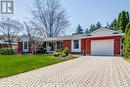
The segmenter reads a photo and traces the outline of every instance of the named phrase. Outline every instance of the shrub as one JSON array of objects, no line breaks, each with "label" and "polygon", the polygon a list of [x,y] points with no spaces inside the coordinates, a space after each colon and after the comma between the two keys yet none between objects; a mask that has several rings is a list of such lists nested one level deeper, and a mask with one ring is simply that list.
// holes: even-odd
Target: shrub
[{"label": "shrub", "polygon": [[[68,48],[64,48],[66,49],[62,49],[56,50],[53,54],[53,56],[58,57],[61,55],[68,56],[69,54],[70,53]],[[64,53],[64,54],[63,55],[63,53]]]},{"label": "shrub", "polygon": [[61,51],[63,50],[59,49],[54,52],[63,52]]},{"label": "shrub", "polygon": [[56,50],[53,54],[53,56],[57,57],[63,54],[61,53],[63,52],[56,52]]},{"label": "shrub", "polygon": [[68,56],[70,52],[69,53],[69,48],[65,48],[63,51],[63,53],[67,56]]},{"label": "shrub", "polygon": [[7,48],[3,48],[1,49],[0,50],[0,54],[3,55],[14,55],[15,53],[16,52],[12,49]]}]

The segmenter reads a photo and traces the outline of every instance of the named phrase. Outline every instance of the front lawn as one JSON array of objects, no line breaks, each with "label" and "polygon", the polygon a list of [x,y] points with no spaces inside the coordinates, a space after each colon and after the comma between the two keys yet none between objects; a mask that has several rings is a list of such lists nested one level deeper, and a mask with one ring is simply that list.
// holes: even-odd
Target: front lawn
[{"label": "front lawn", "polygon": [[8,56],[4,56],[0,55],[0,78],[13,75],[28,71],[42,67],[50,65],[61,62],[65,61],[65,59],[55,59],[51,57],[53,56],[49,55],[18,55]]}]

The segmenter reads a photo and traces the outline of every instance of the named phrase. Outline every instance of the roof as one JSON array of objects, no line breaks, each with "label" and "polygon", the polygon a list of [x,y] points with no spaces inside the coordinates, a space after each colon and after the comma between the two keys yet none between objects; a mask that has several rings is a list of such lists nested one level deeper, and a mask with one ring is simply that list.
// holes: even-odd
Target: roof
[{"label": "roof", "polygon": [[[80,39],[85,38],[96,37],[100,37],[103,35],[95,36],[93,35],[98,32],[99,30],[99,32],[102,31],[107,31],[109,33],[110,31],[111,35],[109,36],[124,36],[124,33],[113,30],[105,28],[100,28],[96,30],[91,33],[87,34],[71,35],[65,36],[54,37],[46,38],[40,38],[41,41],[47,42],[52,41],[56,41],[69,40]],[[28,37],[29,36],[25,35],[21,37],[23,38],[26,39],[24,38],[28,39]],[[102,36],[108,36],[108,34],[104,35]]]},{"label": "roof", "polygon": [[[68,40],[78,39],[85,38],[95,37],[95,36],[92,36],[93,34],[99,31],[105,30],[103,31],[111,32],[113,36],[124,36],[124,33],[113,30],[106,28],[100,28],[88,34],[87,34],[73,35],[65,36],[54,37],[48,38],[43,39],[43,41],[55,41]],[[97,37],[98,37],[97,35],[96,38]],[[107,36],[107,35],[106,34],[106,36]]]},{"label": "roof", "polygon": [[118,34],[121,33],[123,32],[121,32],[107,28],[100,28],[90,33],[91,34],[93,34],[101,30],[104,30],[109,32],[118,33]]},{"label": "roof", "polygon": [[[125,34],[121,32],[113,30],[106,28],[100,28],[96,30],[87,35],[84,35],[84,38],[96,37],[107,36],[124,36]],[[100,32],[99,34],[101,35],[94,35],[99,32]],[[103,32],[103,33],[102,35],[101,31],[105,31],[107,32]]]},{"label": "roof", "polygon": [[63,36],[56,37],[46,38],[42,40],[44,41],[55,41],[68,40],[77,39],[81,39],[84,35],[85,34],[81,34],[79,35],[75,35]]},{"label": "roof", "polygon": [[9,35],[9,36],[7,35],[3,34],[5,35],[1,34],[0,33],[0,37],[4,38],[5,37],[9,37],[10,36],[11,38],[18,38],[22,36],[19,35]]}]

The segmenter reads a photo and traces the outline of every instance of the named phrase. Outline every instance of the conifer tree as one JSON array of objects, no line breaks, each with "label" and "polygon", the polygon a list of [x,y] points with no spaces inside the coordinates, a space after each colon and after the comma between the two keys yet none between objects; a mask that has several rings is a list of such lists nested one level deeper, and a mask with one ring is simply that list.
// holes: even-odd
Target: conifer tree
[{"label": "conifer tree", "polygon": [[86,34],[90,33],[89,32],[88,28],[86,28],[85,33]]},{"label": "conifer tree", "polygon": [[110,25],[109,29],[110,28],[114,30],[117,29],[117,19],[115,18]]},{"label": "conifer tree", "polygon": [[124,50],[125,56],[126,58],[130,57],[130,22],[129,22],[125,30],[125,35],[124,46]]},{"label": "conifer tree", "polygon": [[117,30],[120,30],[119,26],[120,24],[121,18],[121,14],[120,12],[118,17],[117,24]]},{"label": "conifer tree", "polygon": [[97,29],[95,24],[91,24],[89,30],[89,32],[92,32],[96,30]]},{"label": "conifer tree", "polygon": [[105,28],[110,28],[110,26],[108,22],[107,23]]},{"label": "conifer tree", "polygon": [[98,29],[102,27],[101,25],[103,25],[99,22],[97,22],[96,27]]},{"label": "conifer tree", "polygon": [[126,26],[127,25],[126,20],[126,12],[124,11],[122,11],[120,22],[119,27],[120,30],[122,30],[122,32],[125,32]]},{"label": "conifer tree", "polygon": [[80,24],[79,24],[76,30],[76,34],[83,34],[83,30]]},{"label": "conifer tree", "polygon": [[125,11],[122,11],[119,15],[118,19],[117,30],[122,30],[123,34],[124,33],[127,25],[129,21],[129,13]]},{"label": "conifer tree", "polygon": [[127,10],[126,15],[126,21],[128,24],[129,20],[129,12]]}]

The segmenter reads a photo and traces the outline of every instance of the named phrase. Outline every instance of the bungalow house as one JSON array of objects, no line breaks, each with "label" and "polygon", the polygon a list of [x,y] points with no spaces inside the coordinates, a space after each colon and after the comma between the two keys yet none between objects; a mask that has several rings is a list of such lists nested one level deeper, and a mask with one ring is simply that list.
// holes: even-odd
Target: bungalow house
[{"label": "bungalow house", "polygon": [[[89,34],[74,35],[66,36],[54,37],[48,38],[44,38],[43,41],[44,47],[42,47],[46,50],[43,52],[49,53],[55,51],[55,50],[67,47],[70,49],[71,53],[85,54],[92,55],[108,55],[115,56],[113,55],[117,56],[121,55],[122,51],[122,40],[124,35],[123,33],[108,29],[104,28],[101,28]],[[31,45],[29,41],[29,37],[28,39],[27,36],[23,36],[19,42],[18,43],[18,51],[19,53],[26,52],[30,52],[30,53],[32,52]]]}]

